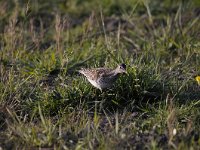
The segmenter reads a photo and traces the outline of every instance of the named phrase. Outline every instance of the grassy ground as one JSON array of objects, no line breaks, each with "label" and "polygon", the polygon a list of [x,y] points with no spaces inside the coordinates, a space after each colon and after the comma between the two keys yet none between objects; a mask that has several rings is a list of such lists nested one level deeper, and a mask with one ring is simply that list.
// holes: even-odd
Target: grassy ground
[{"label": "grassy ground", "polygon": [[[193,77],[200,75],[200,4],[198,0],[183,1],[159,0],[150,1],[146,0],[141,1],[135,0],[84,0],[56,1],[52,0],[46,1],[39,0],[31,1],[22,0],[20,1],[9,0],[0,2],[0,135],[0,149],[35,149],[39,148],[60,149],[190,149],[200,149],[200,87]],[[93,87],[81,76],[76,72],[82,67],[113,67],[122,62],[126,63],[128,74],[121,77],[111,89],[101,92]]]}]

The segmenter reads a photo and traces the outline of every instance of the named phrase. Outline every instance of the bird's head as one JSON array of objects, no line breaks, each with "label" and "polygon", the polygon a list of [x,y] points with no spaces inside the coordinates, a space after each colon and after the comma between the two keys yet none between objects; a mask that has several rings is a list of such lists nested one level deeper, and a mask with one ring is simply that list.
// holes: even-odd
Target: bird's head
[{"label": "bird's head", "polygon": [[127,74],[126,67],[127,66],[123,63],[119,65],[118,66],[116,69],[118,73],[122,73],[123,75],[123,73]]}]

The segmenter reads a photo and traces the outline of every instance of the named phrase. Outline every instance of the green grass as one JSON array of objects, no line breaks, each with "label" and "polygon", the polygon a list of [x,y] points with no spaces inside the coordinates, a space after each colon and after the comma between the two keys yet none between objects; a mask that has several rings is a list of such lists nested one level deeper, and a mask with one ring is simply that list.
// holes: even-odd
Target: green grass
[{"label": "green grass", "polygon": [[[198,0],[188,1],[174,1],[166,0],[162,2],[156,0],[151,2],[147,0],[140,1],[134,0],[106,0],[100,1],[96,0],[55,1],[18,1],[9,0],[0,2],[0,132],[0,149],[38,149],[42,148],[61,149],[200,149],[200,88],[194,77],[200,74],[200,22],[199,18],[200,4]],[[77,72],[82,67],[100,67],[104,66],[112,68],[116,67],[120,63],[126,63],[128,74],[121,77],[112,88],[102,92],[94,88]]]}]

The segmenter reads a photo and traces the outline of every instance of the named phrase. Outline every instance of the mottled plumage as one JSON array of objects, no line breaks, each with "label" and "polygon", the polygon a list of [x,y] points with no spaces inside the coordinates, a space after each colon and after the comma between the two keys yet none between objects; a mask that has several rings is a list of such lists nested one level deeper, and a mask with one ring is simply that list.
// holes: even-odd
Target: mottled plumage
[{"label": "mottled plumage", "polygon": [[80,73],[84,75],[91,84],[95,87],[101,90],[107,88],[111,87],[116,80],[117,80],[120,75],[121,74],[126,73],[126,65],[124,64],[120,64],[122,65],[118,65],[116,69],[100,68],[87,69],[83,68],[80,70],[79,71]]}]

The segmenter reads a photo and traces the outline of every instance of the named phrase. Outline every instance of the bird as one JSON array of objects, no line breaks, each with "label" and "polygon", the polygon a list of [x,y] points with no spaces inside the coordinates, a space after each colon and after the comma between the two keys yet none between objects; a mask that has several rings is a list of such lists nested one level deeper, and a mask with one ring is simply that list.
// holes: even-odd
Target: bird
[{"label": "bird", "polygon": [[98,88],[102,92],[103,89],[110,88],[115,82],[119,77],[122,74],[127,74],[126,67],[127,66],[123,63],[121,64],[119,64],[115,69],[105,68],[104,67],[100,68],[90,68],[92,69],[86,68],[81,68],[79,71],[79,73],[83,74],[86,78],[94,87]]}]

